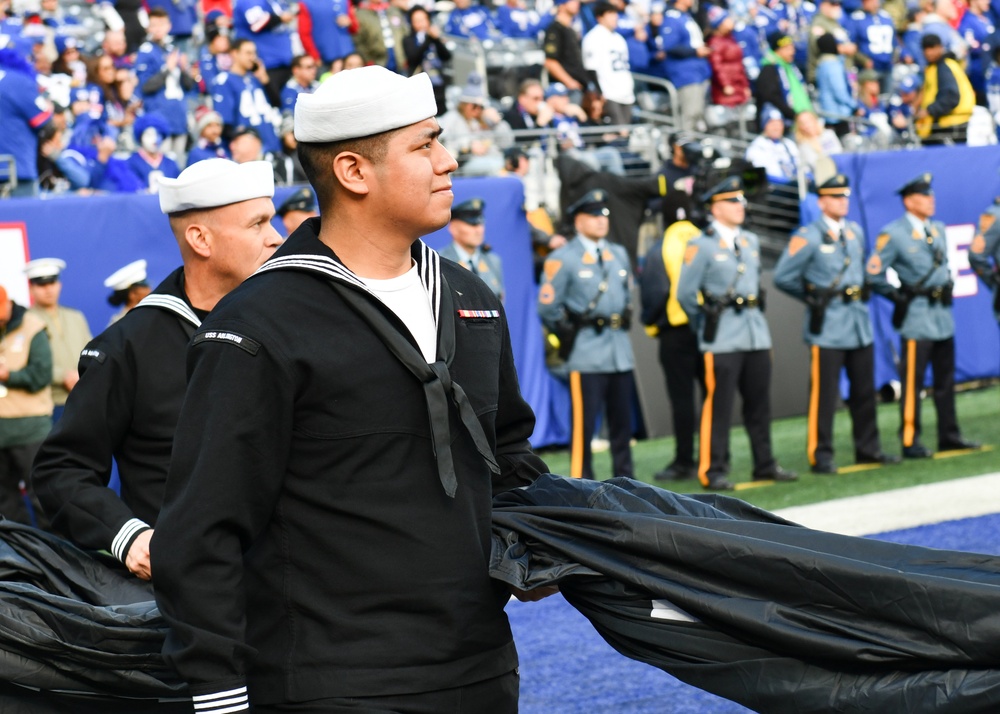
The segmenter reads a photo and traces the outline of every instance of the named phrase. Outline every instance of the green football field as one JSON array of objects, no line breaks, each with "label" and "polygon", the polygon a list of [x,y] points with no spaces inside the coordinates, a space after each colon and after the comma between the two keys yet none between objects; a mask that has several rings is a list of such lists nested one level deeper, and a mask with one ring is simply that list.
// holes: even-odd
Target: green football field
[{"label": "green football field", "polygon": [[[737,484],[737,491],[731,494],[768,510],[921,484],[1000,471],[1000,387],[994,384],[985,388],[959,393],[956,398],[959,423],[966,438],[985,444],[982,451],[941,454],[932,459],[908,460],[899,465],[852,470],[853,453],[850,419],[845,408],[837,413],[835,424],[835,459],[842,472],[828,477],[810,473],[806,453],[806,421],[804,417],[777,420],[771,425],[774,451],[783,467],[799,472],[800,480],[793,483],[750,483],[751,459],[748,439],[742,427],[734,427],[731,437],[732,470],[729,479]],[[652,476],[674,457],[673,438],[640,441],[633,448],[636,478],[653,483]],[[895,403],[879,405],[878,419],[885,452],[899,454],[899,405]],[[923,442],[932,449],[936,447],[936,416],[932,399],[928,397],[922,402]],[[546,450],[540,453],[553,473],[569,474],[569,457],[566,451]],[[696,480],[679,482],[654,482],[660,486],[683,492],[698,492],[702,490]],[[603,479],[610,475],[610,455],[604,452],[594,455],[595,472]]]}]

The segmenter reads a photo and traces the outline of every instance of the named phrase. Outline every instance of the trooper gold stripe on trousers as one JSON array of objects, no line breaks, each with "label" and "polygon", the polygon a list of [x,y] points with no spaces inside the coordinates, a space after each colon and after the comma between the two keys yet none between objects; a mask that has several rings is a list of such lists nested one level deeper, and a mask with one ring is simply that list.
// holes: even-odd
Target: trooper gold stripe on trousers
[{"label": "trooper gold stripe on trousers", "polygon": [[915,438],[916,424],[916,400],[919,396],[916,371],[917,351],[916,340],[905,340],[905,351],[906,371],[905,375],[906,383],[903,411],[903,423],[902,446],[907,447],[912,446]]},{"label": "trooper gold stripe on trousers", "polygon": [[699,458],[698,477],[701,484],[706,487],[710,484],[707,475],[711,462],[711,444],[713,409],[713,403],[716,387],[713,353],[707,351],[704,355],[705,381],[706,392],[702,415],[699,448]]},{"label": "trooper gold stripe on trousers", "polygon": [[584,461],[584,418],[581,376],[580,371],[572,371],[570,375],[570,389],[572,422],[570,476],[574,478],[582,478]]},{"label": "trooper gold stripe on trousers", "polygon": [[820,384],[821,380],[820,363],[820,347],[812,344],[811,349],[810,392],[807,425],[807,453],[810,466],[816,466],[816,452],[819,440]]}]

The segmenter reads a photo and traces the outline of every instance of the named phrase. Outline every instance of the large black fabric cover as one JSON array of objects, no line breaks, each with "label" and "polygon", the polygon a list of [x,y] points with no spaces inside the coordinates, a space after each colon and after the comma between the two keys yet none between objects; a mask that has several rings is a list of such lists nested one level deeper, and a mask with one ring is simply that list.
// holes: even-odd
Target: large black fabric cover
[{"label": "large black fabric cover", "polygon": [[[595,482],[545,475],[533,485],[502,494],[495,499],[492,575],[524,590],[557,582],[564,597],[584,614],[611,645],[626,656],[652,664],[689,683],[762,712],[797,714],[843,712],[970,714],[1000,711],[1000,557],[909,546],[820,532],[792,524],[738,500],[721,496],[683,496],[627,479]],[[654,600],[666,600],[696,621],[653,618]]]},{"label": "large black fabric cover", "polygon": [[[24,688],[98,694],[102,697],[146,698],[156,705],[158,698],[186,698],[186,689],[163,661],[160,653],[166,629],[154,602],[151,585],[133,577],[119,565],[108,565],[67,542],[45,532],[0,519],[0,683],[0,709],[4,712],[27,711],[58,711]],[[144,705],[132,700],[121,710],[105,699],[93,711],[144,711]],[[64,699],[65,711],[88,711],[86,700]]]}]

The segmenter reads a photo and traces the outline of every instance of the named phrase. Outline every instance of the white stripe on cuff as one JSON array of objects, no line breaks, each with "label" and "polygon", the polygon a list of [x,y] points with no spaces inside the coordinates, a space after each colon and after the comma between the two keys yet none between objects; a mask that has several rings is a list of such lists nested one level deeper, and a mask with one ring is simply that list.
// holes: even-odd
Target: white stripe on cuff
[{"label": "white stripe on cuff", "polygon": [[111,550],[117,559],[124,563],[127,553],[124,552],[124,548],[139,530],[151,528],[148,524],[137,518],[132,518],[124,524],[112,542]]},{"label": "white stripe on cuff", "polygon": [[209,714],[228,714],[232,712],[248,710],[248,704],[247,687],[243,687],[210,694],[192,696],[195,712]]}]

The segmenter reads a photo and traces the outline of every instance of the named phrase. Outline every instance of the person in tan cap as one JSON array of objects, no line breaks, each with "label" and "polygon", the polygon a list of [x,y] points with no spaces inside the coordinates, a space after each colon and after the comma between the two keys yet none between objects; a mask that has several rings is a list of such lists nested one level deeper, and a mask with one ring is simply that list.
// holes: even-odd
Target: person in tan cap
[{"label": "person in tan cap", "polygon": [[320,217],[306,220],[275,255],[220,305],[194,337],[189,356],[189,386],[172,455],[168,494],[151,546],[157,602],[170,627],[163,654],[188,684],[199,712],[271,712],[403,711],[507,713],[517,710],[517,657],[503,607],[511,592],[488,576],[492,495],[530,482],[548,469],[529,449],[534,416],[519,391],[502,304],[474,273],[441,257],[420,239],[449,223],[455,159],[441,146],[432,83],[425,73],[406,78],[376,66],[339,72],[295,104],[295,131],[300,158],[318,198]]},{"label": "person in tan cap", "polygon": [[77,363],[81,351],[92,338],[89,326],[83,312],[63,306],[59,302],[62,290],[61,273],[66,267],[65,261],[55,258],[40,258],[28,262],[24,271],[29,283],[29,290],[33,305],[29,312],[45,321],[51,347],[53,364],[52,395],[54,404],[53,422],[57,421],[61,415],[69,393],[79,379]]},{"label": "person in tan cap", "polygon": [[37,507],[37,502],[30,490],[29,474],[33,457],[50,429],[53,405],[50,384],[52,372],[52,357],[44,321],[13,301],[4,287],[0,284],[0,516],[17,522],[45,527],[47,523]]},{"label": "person in tan cap", "polygon": [[[282,240],[269,223],[274,214],[272,171],[266,161],[240,165],[225,159],[206,159],[186,169],[177,179],[160,179],[158,198],[179,246],[183,263],[132,310],[83,348],[79,362],[80,377],[62,417],[39,450],[32,475],[39,499],[55,530],[86,549],[108,550],[139,578],[150,579],[148,544],[161,507],[174,435],[186,384],[185,357],[189,340],[207,313],[229,292],[270,256]],[[121,484],[121,498],[108,488],[113,461],[117,463]]]}]

